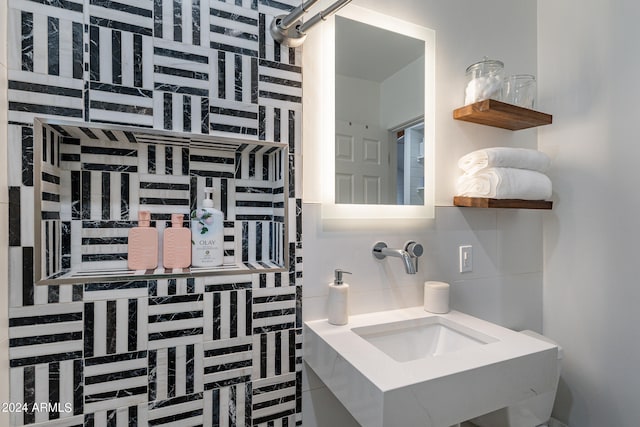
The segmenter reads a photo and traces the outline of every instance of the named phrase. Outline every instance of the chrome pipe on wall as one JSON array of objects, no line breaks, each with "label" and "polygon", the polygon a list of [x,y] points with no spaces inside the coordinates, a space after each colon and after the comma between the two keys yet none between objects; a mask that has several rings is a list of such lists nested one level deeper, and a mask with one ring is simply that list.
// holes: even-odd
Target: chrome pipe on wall
[{"label": "chrome pipe on wall", "polygon": [[339,0],[334,3],[322,11],[318,13],[311,18],[300,26],[299,32],[305,34],[308,30],[319,22],[324,21],[330,16],[346,5],[352,1],[350,0]]},{"label": "chrome pipe on wall", "polygon": [[352,0],[339,0],[315,15],[303,24],[299,20],[317,0],[303,0],[301,4],[292,10],[289,14],[276,16],[270,26],[270,32],[275,41],[290,47],[299,47],[304,41],[308,30],[321,21],[323,21],[350,2]]},{"label": "chrome pipe on wall", "polygon": [[303,0],[301,4],[295,8],[290,11],[289,14],[285,15],[278,24],[278,27],[284,29],[288,29],[294,24],[306,13],[307,13],[309,8],[315,4],[319,0],[309,0],[305,1]]}]

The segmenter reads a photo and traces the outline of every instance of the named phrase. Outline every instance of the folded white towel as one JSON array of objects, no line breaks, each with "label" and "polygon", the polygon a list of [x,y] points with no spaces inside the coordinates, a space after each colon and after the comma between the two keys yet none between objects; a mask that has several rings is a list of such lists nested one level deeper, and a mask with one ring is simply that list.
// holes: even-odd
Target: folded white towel
[{"label": "folded white towel", "polygon": [[533,170],[541,172],[545,172],[548,168],[550,164],[550,159],[546,154],[532,149],[503,147],[495,147],[478,150],[469,153],[459,159],[458,166],[468,174],[472,174],[484,168],[497,167],[504,167]]},{"label": "folded white towel", "polygon": [[542,173],[525,169],[505,168],[488,168],[473,174],[465,174],[459,177],[456,186],[458,196],[477,197],[483,197],[499,199],[548,200],[552,194],[552,184],[549,178]]}]

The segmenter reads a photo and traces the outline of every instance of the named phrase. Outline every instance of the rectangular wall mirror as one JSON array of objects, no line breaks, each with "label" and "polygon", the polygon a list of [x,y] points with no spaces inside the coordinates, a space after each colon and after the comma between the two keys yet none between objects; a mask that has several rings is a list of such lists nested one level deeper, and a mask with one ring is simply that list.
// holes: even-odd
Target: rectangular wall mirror
[{"label": "rectangular wall mirror", "polygon": [[341,10],[328,22],[323,35],[323,77],[326,99],[323,105],[323,148],[323,218],[432,218],[434,214],[434,104],[435,34],[432,30],[350,4]]}]

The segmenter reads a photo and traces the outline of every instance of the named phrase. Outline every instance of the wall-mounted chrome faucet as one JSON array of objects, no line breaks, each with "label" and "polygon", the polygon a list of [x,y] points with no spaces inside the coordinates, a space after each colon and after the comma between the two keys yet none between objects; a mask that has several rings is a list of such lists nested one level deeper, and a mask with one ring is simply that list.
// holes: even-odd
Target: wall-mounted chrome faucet
[{"label": "wall-mounted chrome faucet", "polygon": [[385,242],[377,242],[374,246],[372,250],[373,255],[378,259],[383,259],[389,256],[401,258],[405,267],[406,274],[415,274],[418,270],[418,259],[423,253],[423,246],[415,241],[409,241],[404,245],[404,249],[399,249],[389,248]]}]

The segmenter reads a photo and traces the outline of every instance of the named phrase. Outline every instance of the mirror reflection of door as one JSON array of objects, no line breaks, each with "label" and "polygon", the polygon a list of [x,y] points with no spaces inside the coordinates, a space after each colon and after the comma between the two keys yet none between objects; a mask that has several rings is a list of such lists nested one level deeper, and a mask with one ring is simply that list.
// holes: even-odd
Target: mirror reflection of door
[{"label": "mirror reflection of door", "polygon": [[399,205],[420,205],[424,204],[424,178],[425,174],[424,165],[424,124],[421,118],[416,123],[407,125],[392,132],[396,142],[397,160],[396,168],[397,170],[396,198],[395,202]]},{"label": "mirror reflection of door", "polygon": [[[424,205],[424,160],[420,163],[418,159],[425,151],[419,147],[424,138],[425,41],[339,16],[336,16],[335,109],[336,130],[335,139],[335,203],[344,204]],[[398,136],[399,131],[404,135],[402,141]]]},{"label": "mirror reflection of door", "polygon": [[395,175],[391,173],[391,157],[387,140],[387,131],[380,129],[374,125],[336,120],[336,145],[335,149],[336,163],[336,174],[335,185],[336,203],[363,204],[393,204],[393,183],[390,178]]}]

